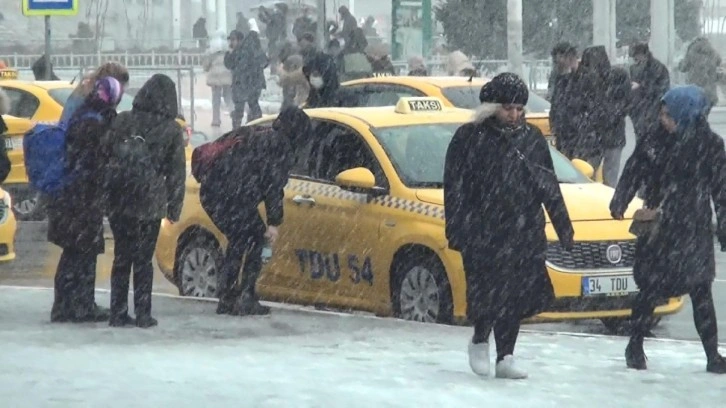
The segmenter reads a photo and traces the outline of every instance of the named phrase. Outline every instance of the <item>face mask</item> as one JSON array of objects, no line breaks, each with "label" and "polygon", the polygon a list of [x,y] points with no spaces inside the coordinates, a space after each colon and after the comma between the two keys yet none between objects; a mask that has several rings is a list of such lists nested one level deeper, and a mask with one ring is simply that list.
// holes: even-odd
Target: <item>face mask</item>
[{"label": "face mask", "polygon": [[316,76],[312,76],[311,78],[310,76],[310,81],[311,85],[317,89],[321,88],[324,84],[322,77]]}]

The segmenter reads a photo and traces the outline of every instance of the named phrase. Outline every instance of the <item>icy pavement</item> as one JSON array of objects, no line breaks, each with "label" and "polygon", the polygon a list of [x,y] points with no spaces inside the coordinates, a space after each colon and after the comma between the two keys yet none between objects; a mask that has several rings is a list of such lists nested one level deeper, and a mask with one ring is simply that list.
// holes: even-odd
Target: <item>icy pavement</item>
[{"label": "icy pavement", "polygon": [[[155,296],[154,313],[161,325],[148,331],[134,328],[112,329],[104,324],[50,324],[47,317],[53,295],[51,290],[0,287],[0,404],[4,407],[315,407],[437,407],[723,407],[726,396],[726,378],[707,374],[702,350],[698,343],[675,341],[647,341],[650,371],[636,372],[624,368],[624,338],[526,332],[521,335],[516,354],[531,378],[521,381],[481,379],[469,372],[465,348],[472,331],[468,328],[417,324],[373,317],[311,311],[295,307],[274,308],[272,316],[252,318],[219,317],[214,314],[216,303]],[[108,293],[98,292],[99,304],[108,304]]]}]

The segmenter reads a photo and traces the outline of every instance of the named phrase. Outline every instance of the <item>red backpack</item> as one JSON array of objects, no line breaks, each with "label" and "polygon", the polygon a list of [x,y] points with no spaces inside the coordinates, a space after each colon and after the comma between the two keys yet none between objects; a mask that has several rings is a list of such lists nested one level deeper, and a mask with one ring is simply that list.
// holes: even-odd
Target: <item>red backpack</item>
[{"label": "red backpack", "polygon": [[222,154],[237,144],[242,143],[246,135],[247,134],[237,130],[230,132],[211,142],[206,143],[195,148],[192,154],[191,161],[191,169],[192,175],[199,183],[203,183],[215,163]]}]

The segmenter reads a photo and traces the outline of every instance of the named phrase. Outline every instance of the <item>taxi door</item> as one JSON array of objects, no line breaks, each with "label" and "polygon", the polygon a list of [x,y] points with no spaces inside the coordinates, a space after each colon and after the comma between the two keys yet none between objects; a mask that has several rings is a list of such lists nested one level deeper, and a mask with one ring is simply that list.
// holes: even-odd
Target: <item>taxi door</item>
[{"label": "taxi door", "polygon": [[379,237],[380,217],[377,213],[379,207],[371,203],[367,194],[345,191],[334,184],[335,177],[341,172],[355,167],[370,167],[375,174],[383,174],[378,169],[373,155],[362,137],[353,130],[341,124],[332,122],[317,122],[315,128],[315,134],[319,141],[311,155],[311,162],[314,166],[306,179],[291,181],[291,193],[292,211],[306,214],[305,228],[291,237],[297,262],[296,274],[299,284],[298,289],[305,293],[305,302],[319,304],[344,305],[356,306],[350,302],[365,297],[375,287],[377,273],[385,273],[376,262],[375,255]]}]

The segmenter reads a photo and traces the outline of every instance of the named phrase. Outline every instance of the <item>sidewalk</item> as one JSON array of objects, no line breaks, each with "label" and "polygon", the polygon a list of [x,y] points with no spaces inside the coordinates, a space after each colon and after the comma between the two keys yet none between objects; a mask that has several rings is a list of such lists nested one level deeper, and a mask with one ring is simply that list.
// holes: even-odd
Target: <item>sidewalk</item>
[{"label": "sidewalk", "polygon": [[[625,369],[623,355],[624,338],[522,332],[516,353],[523,367],[530,371],[530,378],[522,381],[483,379],[472,374],[467,363],[466,346],[471,334],[471,328],[419,324],[364,316],[312,311],[294,306],[275,307],[271,316],[238,318],[216,316],[214,302],[155,296],[154,313],[161,325],[150,330],[109,328],[106,324],[54,325],[47,322],[53,292],[49,290],[0,287],[0,399],[6,407],[201,407],[518,407],[696,407],[700,408],[721,407],[726,393],[726,378],[707,374],[700,344],[676,341],[648,341],[646,345],[651,369],[643,373]],[[107,304],[108,294],[98,292],[98,303]]]}]

